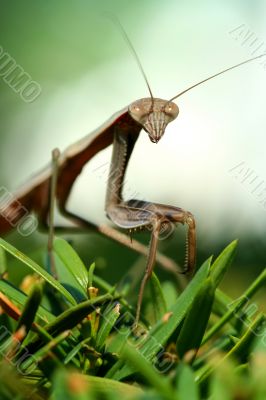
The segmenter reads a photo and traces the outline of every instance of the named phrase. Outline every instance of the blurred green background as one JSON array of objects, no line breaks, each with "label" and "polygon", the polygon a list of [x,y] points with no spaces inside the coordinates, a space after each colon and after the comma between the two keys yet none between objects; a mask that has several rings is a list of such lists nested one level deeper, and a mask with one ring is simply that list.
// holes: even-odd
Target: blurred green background
[{"label": "blurred green background", "polygon": [[[35,0],[7,2],[0,0],[0,45],[42,88],[40,96],[31,103],[27,103],[0,78],[1,137],[1,158],[0,183],[12,191],[49,161],[52,148],[63,149],[100,125],[114,113],[136,99],[149,96],[144,81],[133,57],[118,29],[103,13],[110,12],[119,18],[126,30],[141,60],[155,96],[168,99],[192,84],[225,68],[266,51],[266,3],[262,0],[178,1],[134,0],[89,1]],[[217,254],[225,244],[236,238],[240,239],[239,251],[234,270],[225,282],[231,292],[236,293],[265,266],[265,240],[266,192],[265,145],[266,122],[265,109],[266,61],[259,60],[230,72],[193,90],[178,99],[180,114],[157,146],[150,142],[145,132],[141,134],[131,161],[124,195],[180,206],[194,213],[198,226],[198,264],[211,254]],[[95,222],[107,222],[103,212],[107,173],[99,175],[97,168],[110,159],[110,148],[95,158],[86,168],[76,184],[69,203],[70,209]],[[87,265],[94,260],[105,276],[113,280],[124,274],[136,259],[136,254],[94,234],[71,237]],[[185,231],[179,226],[176,234],[161,245],[162,250],[181,264],[183,259]],[[38,233],[29,238],[22,238],[14,232],[9,239],[23,250],[33,253],[46,242],[46,236]],[[243,171],[229,172],[240,163],[244,164]],[[252,178],[261,183],[260,191],[256,191]],[[137,236],[141,240],[148,242],[148,235]],[[249,179],[243,179],[249,170]]]}]

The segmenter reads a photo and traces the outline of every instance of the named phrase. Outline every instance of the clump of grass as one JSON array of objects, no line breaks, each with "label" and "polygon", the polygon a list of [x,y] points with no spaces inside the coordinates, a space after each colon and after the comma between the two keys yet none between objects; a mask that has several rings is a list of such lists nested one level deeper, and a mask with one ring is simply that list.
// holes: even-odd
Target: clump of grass
[{"label": "clump of grass", "polygon": [[31,289],[27,294],[5,279],[0,279],[0,303],[2,311],[0,317],[0,399],[96,400],[101,399],[113,400],[121,396],[128,400],[163,399],[191,400],[208,399],[266,399],[266,340],[265,318],[251,298],[266,283],[265,269],[238,299],[231,299],[218,288],[223,277],[233,260],[237,245],[236,240],[228,245],[213,263],[211,257],[204,262],[183,292],[173,296],[175,289],[173,284],[162,285],[154,274],[150,283],[150,297],[146,297],[140,329],[134,329],[134,309],[127,301],[125,288],[118,290],[97,276],[93,264],[88,270],[70,245],[62,239],[55,238],[54,253],[58,280],[54,278],[44,268],[0,238],[0,254],[2,277],[6,269],[4,253],[9,253],[32,270]]}]

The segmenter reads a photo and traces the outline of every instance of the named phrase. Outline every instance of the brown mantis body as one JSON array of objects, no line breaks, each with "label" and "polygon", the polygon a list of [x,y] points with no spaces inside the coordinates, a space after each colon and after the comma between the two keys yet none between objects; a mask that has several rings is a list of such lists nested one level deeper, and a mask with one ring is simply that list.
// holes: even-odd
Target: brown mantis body
[{"label": "brown mantis body", "polygon": [[[100,151],[113,144],[113,151],[107,188],[106,203],[105,207],[107,215],[118,227],[129,230],[142,227],[151,229],[151,240],[149,249],[145,274],[141,284],[137,309],[136,322],[139,318],[142,299],[145,285],[152,272],[155,261],[159,235],[161,230],[165,225],[179,223],[188,225],[187,244],[186,271],[193,272],[195,264],[196,246],[195,219],[191,213],[178,207],[135,200],[124,201],[122,197],[122,190],[127,166],[135,144],[142,129],[147,132],[151,141],[156,144],[163,135],[168,124],[176,118],[179,111],[177,105],[171,101],[180,96],[191,89],[212,78],[264,55],[262,55],[248,60],[222,71],[188,88],[170,100],[165,100],[154,98],[150,90],[151,97],[138,100],[116,114],[108,121],[98,129],[78,142],[69,147],[58,159],[57,166],[57,182],[55,193],[59,210],[66,217],[80,227],[93,227],[121,242],[125,241],[124,237],[119,236],[119,232],[108,228],[98,227],[66,210],[66,204],[72,187],[77,177],[81,172],[85,164],[90,160]],[[48,166],[15,194],[16,200],[0,206],[0,234],[6,234],[12,227],[9,221],[12,219],[13,224],[24,216],[24,210],[33,211],[38,215],[39,221],[46,226],[49,213],[49,198],[51,177],[53,173],[52,166]],[[143,249],[140,244],[134,243],[137,250],[143,253]],[[18,204],[22,204],[24,208],[18,208]]]},{"label": "brown mantis body", "polygon": [[[149,135],[153,142],[157,142],[163,134],[167,123],[173,120],[178,115],[178,109],[175,104],[164,100],[147,98],[139,100],[115,115],[104,125],[77,143],[69,147],[58,159],[58,165],[56,195],[59,209],[63,215],[67,217],[79,226],[89,227],[90,223],[66,211],[66,203],[73,184],[87,162],[96,154],[113,143],[113,151],[106,200],[106,211],[109,218],[118,226],[129,230],[140,227],[152,227],[152,236],[145,277],[142,283],[140,295],[141,299],[145,284],[151,273],[155,261],[158,238],[162,225],[171,222],[187,223],[189,227],[188,242],[188,256],[187,269],[192,270],[195,263],[195,226],[193,216],[179,208],[135,200],[124,202],[121,193],[127,165],[136,141],[143,126],[150,131]],[[35,212],[43,225],[47,224],[47,219],[49,212],[49,204],[50,182],[52,174],[52,166],[49,166],[39,174],[34,177],[30,183],[23,187],[15,194],[16,200],[2,208],[0,219],[0,233],[5,234],[11,229],[10,220],[14,223],[24,217],[24,207],[28,210]],[[18,208],[18,203],[23,204],[23,208]],[[154,111],[150,112],[152,106]]]}]

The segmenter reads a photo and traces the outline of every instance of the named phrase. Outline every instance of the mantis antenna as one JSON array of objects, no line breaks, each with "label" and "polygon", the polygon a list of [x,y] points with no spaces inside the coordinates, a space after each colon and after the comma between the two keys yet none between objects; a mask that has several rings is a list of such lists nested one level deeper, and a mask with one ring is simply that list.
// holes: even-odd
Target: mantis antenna
[{"label": "mantis antenna", "polygon": [[[152,100],[151,108],[153,107],[154,97],[148,80],[145,72],[136,51],[125,30],[123,26],[117,17],[113,15],[108,13],[109,14],[105,14],[119,29],[123,37],[134,57],[147,86],[150,96]],[[194,84],[176,95],[169,100],[166,105],[177,98],[181,96],[192,89],[212,79],[229,71],[239,67],[245,64],[266,56],[266,53],[256,56],[232,66],[221,71],[205,79]]]},{"label": "mantis antenna", "polygon": [[140,71],[144,79],[146,84],[152,100],[152,104],[153,104],[154,98],[150,85],[145,72],[139,58],[137,53],[125,30],[123,26],[117,17],[113,15],[108,13],[109,14],[105,14],[108,18],[112,20],[113,23],[117,26],[121,33],[123,37],[134,57],[136,61]]},{"label": "mantis antenna", "polygon": [[231,70],[250,62],[260,58],[264,56],[266,56],[266,53],[258,56],[254,57],[242,62],[232,66],[213,75],[193,85],[189,87],[170,99],[167,103],[168,103],[181,96],[192,89],[224,73]]}]

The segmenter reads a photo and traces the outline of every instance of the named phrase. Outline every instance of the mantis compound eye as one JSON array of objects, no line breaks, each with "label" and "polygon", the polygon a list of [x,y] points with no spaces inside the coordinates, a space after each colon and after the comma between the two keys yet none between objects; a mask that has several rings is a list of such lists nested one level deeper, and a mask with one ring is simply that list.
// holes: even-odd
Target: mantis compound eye
[{"label": "mantis compound eye", "polygon": [[164,112],[168,115],[173,119],[175,119],[177,116],[179,112],[179,110],[176,104],[172,102],[168,102],[163,106],[162,111]]}]

